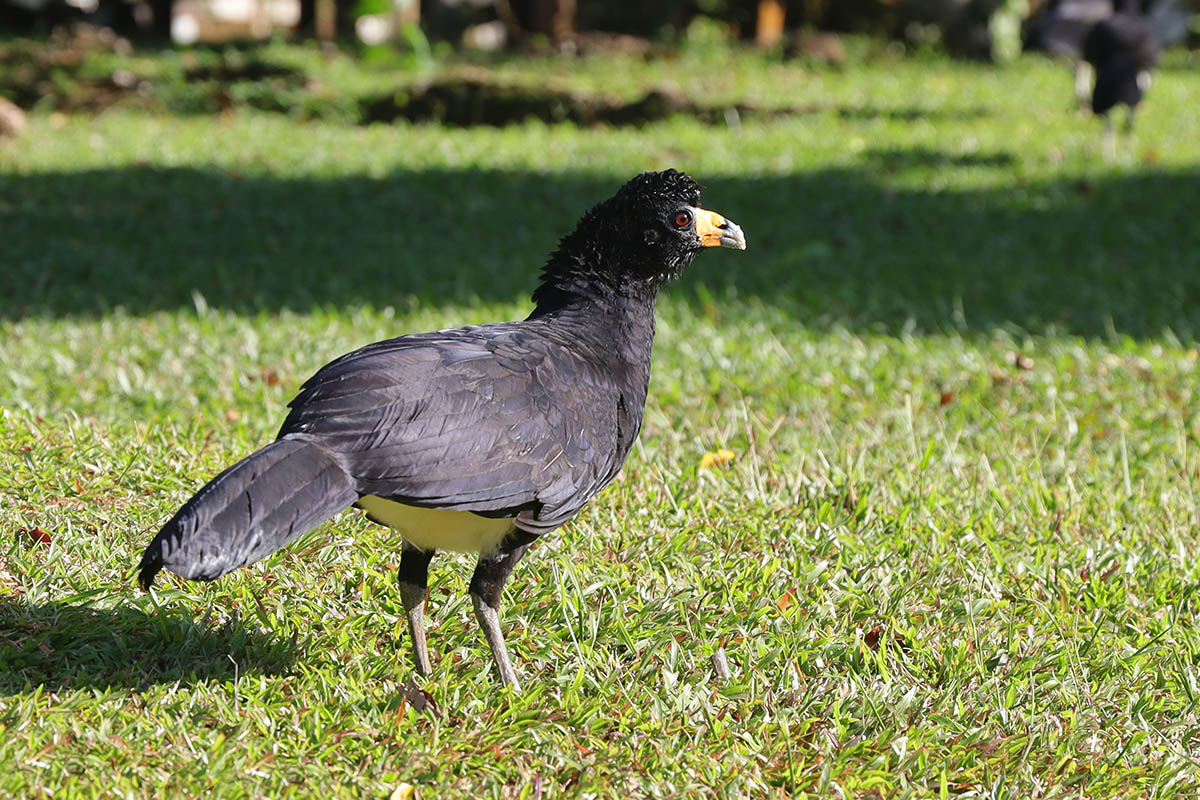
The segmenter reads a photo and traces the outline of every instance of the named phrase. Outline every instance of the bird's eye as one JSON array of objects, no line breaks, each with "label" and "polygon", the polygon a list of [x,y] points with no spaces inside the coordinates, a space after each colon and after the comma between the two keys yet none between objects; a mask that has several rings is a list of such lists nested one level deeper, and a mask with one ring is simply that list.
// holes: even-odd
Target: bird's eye
[{"label": "bird's eye", "polygon": [[684,228],[691,224],[692,220],[692,217],[690,213],[686,211],[678,211],[674,218],[675,225],[679,228]]}]

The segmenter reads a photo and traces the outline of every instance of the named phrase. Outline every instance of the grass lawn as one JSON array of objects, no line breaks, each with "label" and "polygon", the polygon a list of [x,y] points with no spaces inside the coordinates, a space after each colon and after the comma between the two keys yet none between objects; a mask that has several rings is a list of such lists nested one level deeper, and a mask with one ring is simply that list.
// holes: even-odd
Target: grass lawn
[{"label": "grass lawn", "polygon": [[[0,794],[13,797],[386,797],[405,781],[429,797],[1188,797],[1200,783],[1200,506],[1200,226],[1200,72],[1179,56],[1160,70],[1134,139],[1104,158],[1099,123],[1073,111],[1067,69],[1030,58],[1007,69],[881,56],[839,71],[708,50],[644,64],[619,57],[508,62],[496,69],[533,83],[569,71],[578,85],[640,89],[671,78],[690,96],[809,108],[808,113],[711,127],[679,116],[642,127],[360,125],[251,110],[192,116],[125,108],[93,116],[35,111],[27,136],[0,149]],[[705,203],[745,228],[747,252],[707,252],[663,299],[645,430],[620,479],[572,523],[537,545],[510,581],[502,615],[525,694],[499,689],[465,591],[471,560],[442,554],[433,562],[429,631],[436,676],[417,682],[438,708],[420,710],[395,574],[399,543],[351,512],[262,563],[205,586],[169,577],[148,597],[131,580],[143,545],[202,481],[272,437],[298,384],[329,359],[361,344],[406,332],[523,316],[543,258],[583,211],[637,171],[682,168],[707,184]],[[725,468],[700,470],[702,455],[722,447],[736,454]],[[710,658],[723,647],[734,677],[717,680]],[[387,82],[365,68],[355,82]]]}]

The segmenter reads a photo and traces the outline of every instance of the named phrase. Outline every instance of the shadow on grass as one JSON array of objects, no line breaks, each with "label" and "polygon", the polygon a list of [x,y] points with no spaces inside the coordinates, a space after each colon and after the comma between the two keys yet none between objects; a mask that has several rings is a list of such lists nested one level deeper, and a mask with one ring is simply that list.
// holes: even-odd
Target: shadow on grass
[{"label": "shadow on grass", "polygon": [[[99,315],[120,307],[137,314],[192,306],[198,294],[211,306],[249,313],[320,307],[442,305],[520,301],[530,293],[546,255],[591,204],[610,195],[628,175],[451,170],[401,171],[385,177],[279,178],[183,169],[138,168],[0,176],[0,230],[4,230],[4,269],[0,269],[0,317]],[[1200,169],[1158,170],[1112,176],[1029,182],[1005,176],[1000,187],[966,190],[927,188],[952,169],[1005,170],[1013,161],[1005,151],[970,157],[921,149],[913,154],[868,151],[857,165],[814,172],[746,177],[696,176],[707,183],[706,204],[742,224],[750,243],[747,253],[704,253],[672,293],[677,301],[702,304],[755,300],[815,329],[839,326],[868,331],[985,331],[1012,325],[1035,332],[1050,329],[1085,336],[1158,336],[1167,328],[1184,338],[1200,332]]]},{"label": "shadow on grass", "polygon": [[889,172],[905,169],[929,167],[1011,167],[1017,159],[1010,153],[1005,151],[982,153],[951,154],[938,149],[918,148],[871,149],[864,152],[865,159]]},{"label": "shadow on grass", "polygon": [[140,689],[159,684],[181,682],[187,684],[209,680],[233,680],[236,674],[260,673],[275,674],[285,671],[292,663],[296,647],[292,641],[260,633],[234,619],[218,630],[210,631],[200,627],[194,620],[164,608],[153,614],[130,608],[102,610],[86,606],[50,603],[33,606],[11,598],[0,598],[0,696],[18,694],[40,686],[49,691],[86,688],[105,689],[110,687]]}]

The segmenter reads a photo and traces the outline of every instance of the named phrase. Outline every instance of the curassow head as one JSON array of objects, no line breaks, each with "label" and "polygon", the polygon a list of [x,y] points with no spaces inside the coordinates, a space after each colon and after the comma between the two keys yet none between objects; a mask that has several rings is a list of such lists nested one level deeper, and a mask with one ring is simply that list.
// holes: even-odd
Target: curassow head
[{"label": "curassow head", "polygon": [[701,185],[684,173],[671,169],[665,171],[642,173],[625,184],[610,198],[596,205],[584,215],[573,232],[564,237],[546,267],[542,287],[534,298],[539,302],[555,288],[566,290],[596,282],[617,290],[646,288],[652,291],[680,274],[699,252],[708,247],[747,248],[741,227],[717,213],[700,206]]}]

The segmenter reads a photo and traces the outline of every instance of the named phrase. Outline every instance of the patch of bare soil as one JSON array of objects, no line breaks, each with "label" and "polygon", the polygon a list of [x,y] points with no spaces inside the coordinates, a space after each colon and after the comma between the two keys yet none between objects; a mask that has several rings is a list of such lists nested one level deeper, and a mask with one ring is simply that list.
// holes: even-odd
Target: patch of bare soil
[{"label": "patch of bare soil", "polygon": [[816,109],[767,109],[752,103],[715,104],[695,101],[675,87],[657,86],[638,99],[629,101],[604,93],[544,85],[535,86],[502,81],[485,70],[473,68],[460,70],[381,96],[365,100],[362,105],[364,123],[404,120],[459,126],[504,126],[535,118],[549,123],[567,121],[582,125],[639,125],[678,115],[690,116],[706,123],[734,123],[745,117],[771,117],[810,112]]}]

